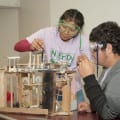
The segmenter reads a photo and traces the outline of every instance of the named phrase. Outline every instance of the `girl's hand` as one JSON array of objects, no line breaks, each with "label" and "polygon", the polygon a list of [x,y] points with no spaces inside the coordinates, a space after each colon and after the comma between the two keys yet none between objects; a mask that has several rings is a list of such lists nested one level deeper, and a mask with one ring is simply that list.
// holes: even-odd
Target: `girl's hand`
[{"label": "girl's hand", "polygon": [[32,49],[30,50],[39,50],[44,49],[44,42],[42,40],[38,39],[34,39],[32,43],[31,44],[30,48]]}]

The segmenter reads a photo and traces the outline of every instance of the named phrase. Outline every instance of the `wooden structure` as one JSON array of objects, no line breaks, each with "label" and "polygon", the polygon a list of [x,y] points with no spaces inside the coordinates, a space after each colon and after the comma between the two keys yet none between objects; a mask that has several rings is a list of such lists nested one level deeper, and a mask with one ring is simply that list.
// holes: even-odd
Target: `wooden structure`
[{"label": "wooden structure", "polygon": [[5,98],[6,94],[6,89],[5,85],[6,87],[5,74],[5,70],[4,69],[0,69],[0,104],[1,102],[0,107],[5,107],[6,105],[6,96]]},{"label": "wooden structure", "polygon": [[[47,67],[43,66],[41,67],[40,58],[40,53],[38,57],[37,55],[39,54],[34,54],[33,64],[32,62],[32,55],[30,52],[29,56],[30,54],[29,64],[24,69],[22,69],[19,63],[19,67],[13,67],[12,72],[10,65],[8,70],[1,70],[0,75],[1,73],[1,78],[0,80],[2,84],[0,84],[0,97],[2,98],[0,102],[1,102],[0,111],[16,113],[20,112],[21,113],[33,114],[56,115],[71,115],[70,106],[71,99],[70,86],[71,79],[72,77],[75,73],[74,71],[70,71],[64,70],[66,71],[61,73],[59,67],[55,68],[52,65],[52,69],[47,63]],[[5,99],[8,97],[7,91],[9,94],[9,100]],[[62,94],[57,94],[58,90]],[[34,61],[37,57],[37,62]],[[42,63],[42,65],[45,65],[45,63]],[[58,98],[61,96],[61,99]],[[15,63],[14,66],[16,66]]]}]

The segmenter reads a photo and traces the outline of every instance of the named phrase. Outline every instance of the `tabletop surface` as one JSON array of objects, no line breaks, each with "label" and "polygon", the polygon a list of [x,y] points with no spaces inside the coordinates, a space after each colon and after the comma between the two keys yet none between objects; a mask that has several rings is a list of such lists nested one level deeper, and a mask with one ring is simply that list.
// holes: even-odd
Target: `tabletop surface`
[{"label": "tabletop surface", "polygon": [[[61,115],[57,116],[59,115],[55,116],[47,116],[43,115],[45,116],[39,115],[24,114],[23,113],[19,114],[21,113],[17,114],[19,113],[14,114],[16,113],[2,113],[4,112],[0,113],[0,120],[103,120],[95,113],[82,113],[75,111],[74,110],[73,115],[67,115],[65,116]],[[116,119],[114,120],[120,120],[120,118]]]},{"label": "tabletop surface", "polygon": [[0,113],[0,120],[103,120],[99,118],[97,114],[93,113],[78,113],[76,110],[73,114],[73,115],[66,116],[60,115],[62,116],[49,116],[35,115],[21,114],[14,114],[12,113],[13,114],[9,113]]}]

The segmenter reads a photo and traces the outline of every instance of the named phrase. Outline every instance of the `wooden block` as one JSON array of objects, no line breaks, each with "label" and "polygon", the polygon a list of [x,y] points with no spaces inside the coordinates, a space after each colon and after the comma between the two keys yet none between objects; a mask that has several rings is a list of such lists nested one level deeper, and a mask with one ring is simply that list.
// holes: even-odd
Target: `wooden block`
[{"label": "wooden block", "polygon": [[5,107],[6,105],[6,85],[5,74],[5,70],[3,69],[1,70],[0,71],[0,107]]},{"label": "wooden block", "polygon": [[41,115],[39,114],[44,115],[48,115],[48,109],[32,108],[0,108],[0,112],[14,113],[19,113],[28,114],[32,114]]},{"label": "wooden block", "polygon": [[70,97],[70,86],[69,85],[65,85],[62,89],[62,95],[63,93],[62,98],[62,110],[65,112],[69,112],[70,110],[70,100],[71,102]]},{"label": "wooden block", "polygon": [[64,116],[73,115],[73,112],[55,112],[57,113],[53,113],[48,116],[52,116],[63,115]]}]

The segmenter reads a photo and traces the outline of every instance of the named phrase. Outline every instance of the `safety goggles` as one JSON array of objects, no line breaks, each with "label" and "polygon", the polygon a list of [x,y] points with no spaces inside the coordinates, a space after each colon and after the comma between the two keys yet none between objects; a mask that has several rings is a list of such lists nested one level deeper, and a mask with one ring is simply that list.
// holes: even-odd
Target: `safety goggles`
[{"label": "safety goggles", "polygon": [[60,32],[65,33],[68,35],[73,36],[77,34],[80,30],[80,27],[76,25],[77,26],[72,25],[68,23],[65,23],[62,19],[59,23],[59,28]]},{"label": "safety goggles", "polygon": [[99,43],[92,42],[91,41],[90,46],[91,51],[97,52],[99,48],[103,48],[103,44]]}]

